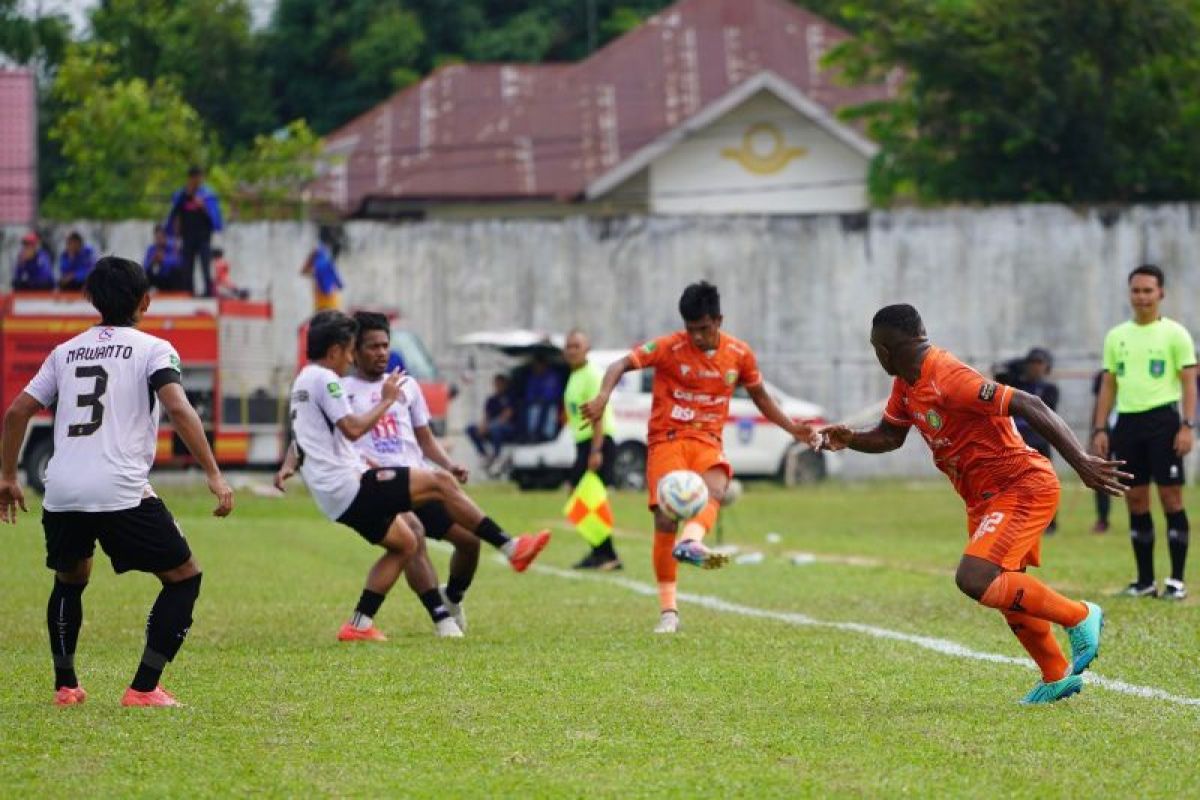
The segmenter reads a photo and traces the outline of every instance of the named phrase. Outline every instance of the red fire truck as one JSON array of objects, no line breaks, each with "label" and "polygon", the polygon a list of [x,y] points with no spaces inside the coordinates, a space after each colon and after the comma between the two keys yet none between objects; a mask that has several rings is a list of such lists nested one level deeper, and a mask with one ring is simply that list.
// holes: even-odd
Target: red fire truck
[{"label": "red fire truck", "polygon": [[[270,303],[199,298],[184,294],[162,293],[155,296],[139,329],[171,342],[181,357],[183,386],[200,417],[221,466],[265,467],[277,464],[281,456],[286,400],[279,388],[290,385],[291,364],[279,364],[273,340]],[[77,294],[19,293],[0,296],[0,411],[6,408],[31,379],[53,347],[99,322],[94,308]],[[29,486],[41,492],[46,465],[53,449],[50,413],[36,417],[23,448],[22,462]],[[156,465],[185,466],[193,461],[165,419],[158,436]]]}]

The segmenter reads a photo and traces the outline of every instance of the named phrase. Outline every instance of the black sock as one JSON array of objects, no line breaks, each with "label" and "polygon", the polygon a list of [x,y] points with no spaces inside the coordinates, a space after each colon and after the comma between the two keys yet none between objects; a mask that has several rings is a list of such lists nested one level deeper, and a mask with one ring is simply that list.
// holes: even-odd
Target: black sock
[{"label": "black sock", "polygon": [[1137,584],[1144,587],[1154,583],[1154,560],[1153,555],[1155,536],[1154,526],[1151,514],[1147,512],[1143,514],[1130,514],[1130,534],[1138,571]]},{"label": "black sock", "polygon": [[47,619],[51,651],[53,656],[55,675],[55,688],[79,686],[74,667],[74,655],[83,617],[81,596],[87,584],[69,584],[61,582],[56,578],[47,606]]},{"label": "black sock", "polygon": [[613,541],[611,535],[602,542],[593,548],[593,552],[597,555],[605,558],[611,560],[617,559],[617,555],[613,546]]},{"label": "black sock", "polygon": [[142,659],[131,685],[135,691],[147,692],[155,689],[166,665],[173,660],[181,647],[192,623],[192,612],[200,591],[202,574],[175,583],[164,584],[148,617],[146,643]]},{"label": "black sock", "polygon": [[445,590],[447,599],[456,604],[461,603],[466,592],[472,583],[473,575],[459,575],[452,573],[448,579]]},{"label": "black sock", "polygon": [[434,588],[420,594],[419,598],[421,602],[426,609],[434,623],[438,622],[449,617],[450,615],[444,604],[438,589]]},{"label": "black sock", "polygon": [[1168,532],[1168,543],[1171,565],[1171,573],[1172,579],[1182,582],[1190,536],[1189,531],[1189,524],[1186,511],[1166,513]]},{"label": "black sock", "polygon": [[489,517],[485,516],[478,525],[474,533],[480,540],[489,544],[497,548],[501,547],[512,539]]},{"label": "black sock", "polygon": [[1106,492],[1095,492],[1095,503],[1098,520],[1104,524],[1108,524],[1111,505],[1111,498]]},{"label": "black sock", "polygon": [[361,618],[374,618],[378,612],[386,596],[368,589],[364,589],[356,606],[351,622],[355,627],[359,626]]}]

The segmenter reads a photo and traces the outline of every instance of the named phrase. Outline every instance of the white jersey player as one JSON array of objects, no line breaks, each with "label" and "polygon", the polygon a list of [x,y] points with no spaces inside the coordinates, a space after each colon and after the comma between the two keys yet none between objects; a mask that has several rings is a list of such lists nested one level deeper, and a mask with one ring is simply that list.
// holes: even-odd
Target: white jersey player
[{"label": "white jersey player", "polygon": [[148,280],[141,266],[126,259],[107,257],[98,261],[85,283],[85,292],[101,315],[101,322],[55,348],[7,412],[0,440],[0,521],[16,521],[17,509],[27,510],[16,476],[18,454],[30,419],[43,408],[54,408],[54,452],[48,467],[42,519],[47,549],[46,565],[57,573],[48,608],[48,628],[54,660],[57,705],[75,705],[87,699],[75,673],[74,654],[82,619],[82,594],[90,576],[95,545],[98,540],[117,573],[134,570],[154,573],[164,584],[147,623],[146,643],[140,665],[121,703],[138,706],[177,706],[173,696],[158,685],[162,671],[178,652],[192,622],[191,614],[200,589],[201,573],[177,524],[150,486],[148,475],[154,459],[161,406],[166,408],[174,428],[206,472],[209,488],[219,500],[214,515],[224,517],[232,510],[232,492],[221,476],[199,418],[181,389],[179,356],[169,343],[133,329],[150,304]]}]

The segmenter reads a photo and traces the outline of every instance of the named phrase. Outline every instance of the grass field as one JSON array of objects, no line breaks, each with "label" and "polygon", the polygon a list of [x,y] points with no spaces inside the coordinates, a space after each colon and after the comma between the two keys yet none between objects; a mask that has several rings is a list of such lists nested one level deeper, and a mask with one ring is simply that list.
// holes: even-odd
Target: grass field
[{"label": "grass field", "polygon": [[[951,578],[964,538],[961,508],[949,487],[941,483],[832,485],[796,493],[754,485],[726,518],[726,540],[766,554],[765,562],[711,573],[682,569],[681,590],[727,601],[723,610],[682,604],[683,634],[655,637],[656,601],[638,590],[652,583],[645,512],[637,495],[617,497],[618,545],[628,565],[621,577],[574,580],[545,568],[517,576],[487,557],[468,599],[469,631],[464,641],[437,640],[415,597],[399,586],[376,619],[392,640],[382,644],[339,645],[332,636],[352,607],[373,552],[348,530],[326,523],[303,494],[280,501],[241,495],[235,516],[222,522],[206,516],[209,500],[192,490],[164,490],[206,573],[188,644],[163,681],[188,707],[174,710],[123,709],[116,704],[140,653],[143,621],[158,584],[146,576],[115,577],[100,561],[85,597],[85,620],[77,662],[90,699],[79,708],[54,708],[43,612],[51,575],[41,568],[41,534],[36,513],[4,531],[0,567],[0,796],[189,796],[637,797],[652,796],[1196,797],[1200,791],[1194,743],[1200,728],[1200,699],[1200,604],[1104,598],[1130,578],[1132,563],[1120,503],[1114,509],[1115,532],[1102,537],[1089,534],[1091,497],[1068,487],[1060,534],[1044,545],[1045,577],[1062,590],[1103,602],[1110,620],[1096,673],[1176,697],[1139,696],[1092,684],[1078,697],[1050,707],[1022,708],[1015,703],[1038,678],[1030,666],[983,661],[857,630],[731,613],[738,607],[798,613],[818,621],[864,623],[898,633],[948,639],[974,651],[1017,658],[1023,654],[998,615],[959,596]],[[556,522],[564,496],[486,488],[475,494],[510,529]],[[560,528],[542,563],[564,569],[582,554],[582,542]],[[798,550],[818,558],[795,566],[785,555]]]}]

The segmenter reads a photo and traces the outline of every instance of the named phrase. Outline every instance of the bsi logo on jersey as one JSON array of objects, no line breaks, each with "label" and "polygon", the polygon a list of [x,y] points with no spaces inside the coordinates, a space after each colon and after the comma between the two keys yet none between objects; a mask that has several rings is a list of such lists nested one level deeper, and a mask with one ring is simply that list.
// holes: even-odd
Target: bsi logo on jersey
[{"label": "bsi logo on jersey", "polygon": [[343,389],[340,382],[335,381],[327,383],[327,389],[330,395],[335,398],[341,398],[343,395]]},{"label": "bsi logo on jersey", "polygon": [[169,358],[170,365],[176,372],[181,372],[181,362],[179,356],[176,354],[172,353]]}]

